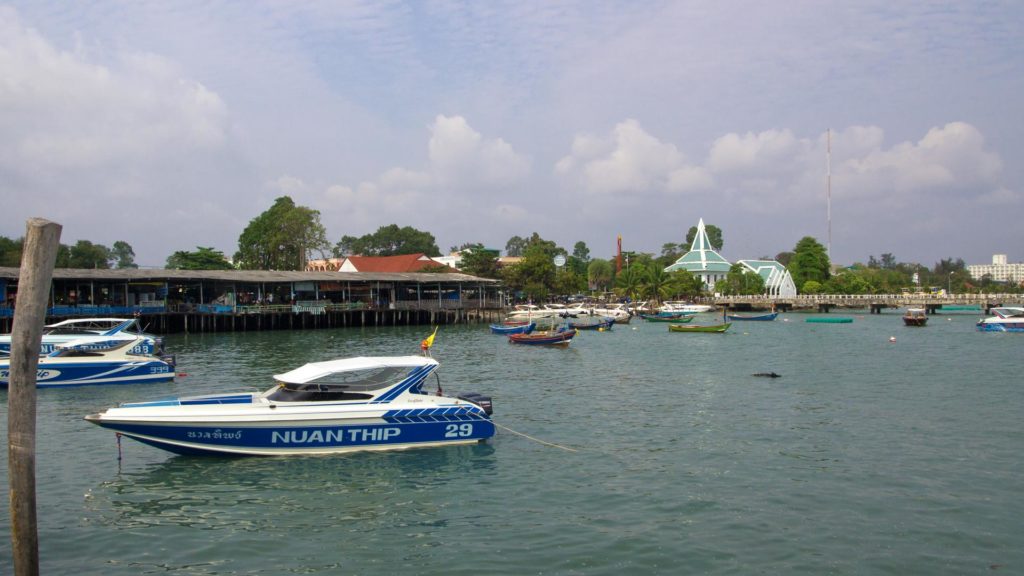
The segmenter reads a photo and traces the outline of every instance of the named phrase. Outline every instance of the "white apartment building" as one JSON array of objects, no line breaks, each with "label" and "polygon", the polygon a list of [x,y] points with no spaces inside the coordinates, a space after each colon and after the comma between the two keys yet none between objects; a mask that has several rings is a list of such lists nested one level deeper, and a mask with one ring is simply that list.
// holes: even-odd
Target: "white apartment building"
[{"label": "white apartment building", "polygon": [[985,275],[989,275],[994,281],[1016,283],[1024,282],[1024,263],[1007,263],[1007,254],[995,254],[992,258],[992,264],[967,265],[967,269],[971,276],[976,280],[981,280]]}]

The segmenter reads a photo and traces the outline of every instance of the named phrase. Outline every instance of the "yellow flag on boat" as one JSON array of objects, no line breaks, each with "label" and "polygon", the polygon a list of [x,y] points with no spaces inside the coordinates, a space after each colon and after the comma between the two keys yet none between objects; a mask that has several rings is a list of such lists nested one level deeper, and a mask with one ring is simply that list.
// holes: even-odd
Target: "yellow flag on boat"
[{"label": "yellow flag on boat", "polygon": [[421,342],[421,348],[425,351],[432,347],[434,342],[435,337],[438,329],[436,326],[434,332],[428,337]]}]

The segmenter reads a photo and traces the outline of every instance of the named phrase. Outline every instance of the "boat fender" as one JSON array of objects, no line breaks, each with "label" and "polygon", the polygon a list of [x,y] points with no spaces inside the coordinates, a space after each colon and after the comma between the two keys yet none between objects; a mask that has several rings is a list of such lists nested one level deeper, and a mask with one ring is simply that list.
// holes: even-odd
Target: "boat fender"
[{"label": "boat fender", "polygon": [[758,377],[778,378],[782,376],[781,375],[774,372],[758,372],[760,373],[756,373],[752,374],[753,376]]}]

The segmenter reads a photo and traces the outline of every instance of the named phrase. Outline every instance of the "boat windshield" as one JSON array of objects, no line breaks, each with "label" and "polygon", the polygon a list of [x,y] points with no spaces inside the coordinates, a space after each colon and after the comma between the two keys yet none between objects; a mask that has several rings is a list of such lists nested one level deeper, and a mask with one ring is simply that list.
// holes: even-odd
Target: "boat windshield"
[{"label": "boat windshield", "polygon": [[388,388],[399,381],[410,372],[408,367],[379,367],[362,370],[348,371],[332,373],[305,383],[283,383],[266,397],[270,400],[281,402],[300,402],[362,400],[373,398],[373,394],[367,392]]}]

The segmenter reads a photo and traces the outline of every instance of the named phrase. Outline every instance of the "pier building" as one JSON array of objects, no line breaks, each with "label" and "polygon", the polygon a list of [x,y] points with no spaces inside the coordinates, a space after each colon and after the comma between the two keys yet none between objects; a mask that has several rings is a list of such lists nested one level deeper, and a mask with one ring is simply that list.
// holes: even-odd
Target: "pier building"
[{"label": "pier building", "polygon": [[[501,316],[505,298],[498,281],[459,273],[407,272],[277,271],[132,269],[59,269],[54,270],[47,310],[47,322],[82,316],[145,316],[151,330],[159,333],[396,324],[443,324],[474,321],[493,321]],[[18,289],[19,268],[0,267],[0,332],[10,332]]]}]

